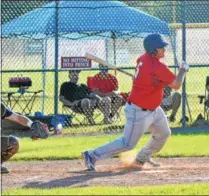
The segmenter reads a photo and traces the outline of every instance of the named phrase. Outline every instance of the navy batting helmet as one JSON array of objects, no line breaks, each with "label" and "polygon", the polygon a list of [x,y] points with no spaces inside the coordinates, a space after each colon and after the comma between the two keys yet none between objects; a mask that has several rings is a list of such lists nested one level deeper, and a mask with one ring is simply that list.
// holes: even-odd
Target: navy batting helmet
[{"label": "navy batting helmet", "polygon": [[161,35],[156,33],[157,34],[150,34],[146,37],[145,37],[144,41],[143,45],[144,43],[144,47],[146,51],[146,52],[152,55],[154,55],[157,48],[162,48],[168,45],[168,44],[163,38]]}]

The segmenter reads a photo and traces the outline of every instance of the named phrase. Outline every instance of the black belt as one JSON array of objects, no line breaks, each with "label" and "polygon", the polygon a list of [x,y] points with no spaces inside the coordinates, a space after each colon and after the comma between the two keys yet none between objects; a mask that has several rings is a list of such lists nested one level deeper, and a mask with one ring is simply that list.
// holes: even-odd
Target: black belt
[{"label": "black belt", "polygon": [[[154,110],[142,108],[141,107],[142,111],[155,111],[155,108]],[[130,105],[133,103],[129,102],[127,103]]]}]

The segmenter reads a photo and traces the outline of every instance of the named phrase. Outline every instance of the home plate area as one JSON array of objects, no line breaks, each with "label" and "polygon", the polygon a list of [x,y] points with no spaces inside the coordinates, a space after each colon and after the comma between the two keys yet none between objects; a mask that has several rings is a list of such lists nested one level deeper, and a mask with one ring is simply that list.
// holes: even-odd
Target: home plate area
[{"label": "home plate area", "polygon": [[51,161],[19,162],[6,162],[4,165],[10,170],[9,174],[2,175],[2,190],[4,190],[21,187],[24,188],[38,188],[79,187],[102,186],[139,186],[152,185],[175,184],[185,184],[199,182],[209,182],[209,157],[190,157],[188,158],[155,158],[155,161],[160,163],[162,167],[154,167],[147,164],[142,168],[144,169],[127,167],[121,164],[118,158],[109,159],[97,162],[96,171],[87,171],[82,160]]}]

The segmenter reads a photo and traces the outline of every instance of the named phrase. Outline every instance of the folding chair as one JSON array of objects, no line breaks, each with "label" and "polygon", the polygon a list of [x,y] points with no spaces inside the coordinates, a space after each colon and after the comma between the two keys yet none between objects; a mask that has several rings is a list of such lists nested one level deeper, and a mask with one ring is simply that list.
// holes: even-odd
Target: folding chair
[{"label": "folding chair", "polygon": [[[202,104],[204,104],[203,108],[204,106],[204,119],[208,121],[209,119],[209,76],[207,76],[206,79],[205,91],[205,95],[198,95],[198,97],[200,100],[200,104],[204,103]],[[205,98],[205,102],[204,100]]]},{"label": "folding chair", "polygon": [[66,114],[72,116],[72,126],[76,124],[81,125],[86,125],[88,124],[88,120],[85,115],[81,113],[77,113],[72,110],[69,106],[63,104],[62,107],[62,114]]}]

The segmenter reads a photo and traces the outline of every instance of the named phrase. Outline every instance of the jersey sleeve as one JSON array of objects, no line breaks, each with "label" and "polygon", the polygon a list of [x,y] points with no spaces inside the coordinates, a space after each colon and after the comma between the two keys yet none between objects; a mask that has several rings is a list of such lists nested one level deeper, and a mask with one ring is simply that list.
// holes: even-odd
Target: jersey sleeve
[{"label": "jersey sleeve", "polygon": [[158,66],[155,66],[154,70],[154,74],[156,75],[159,80],[163,82],[167,85],[171,84],[176,78],[175,74],[169,70],[169,69],[165,64],[161,63],[160,62]]},{"label": "jersey sleeve", "polygon": [[1,118],[2,120],[6,118],[7,117],[11,116],[13,114],[12,110],[11,110],[8,108],[2,103],[1,104]]}]

